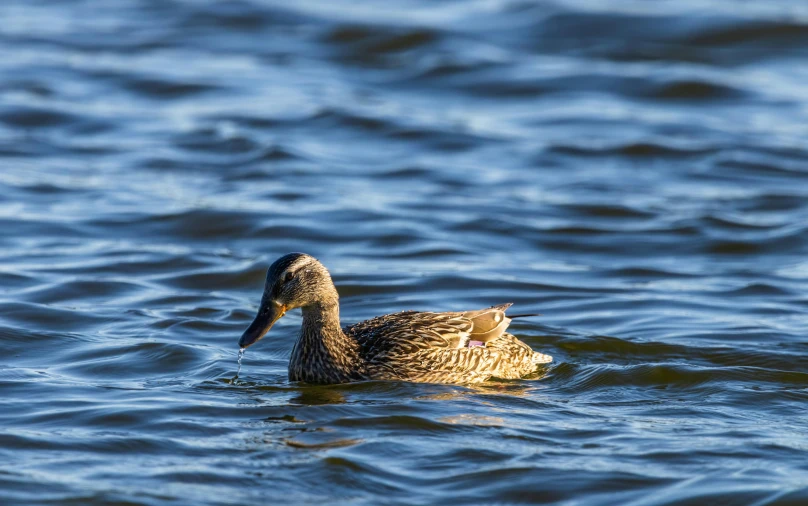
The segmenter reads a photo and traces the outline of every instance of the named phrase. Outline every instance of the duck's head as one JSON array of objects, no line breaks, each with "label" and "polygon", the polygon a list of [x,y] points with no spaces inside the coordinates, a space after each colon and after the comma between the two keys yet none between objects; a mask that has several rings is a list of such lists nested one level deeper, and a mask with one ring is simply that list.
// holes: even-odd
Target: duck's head
[{"label": "duck's head", "polygon": [[276,260],[268,269],[265,286],[258,313],[253,321],[240,338],[239,347],[245,348],[255,343],[267,333],[276,321],[282,317],[288,310],[320,304],[333,300],[336,303],[336,291],[328,271],[316,258],[303,253],[290,253]]}]

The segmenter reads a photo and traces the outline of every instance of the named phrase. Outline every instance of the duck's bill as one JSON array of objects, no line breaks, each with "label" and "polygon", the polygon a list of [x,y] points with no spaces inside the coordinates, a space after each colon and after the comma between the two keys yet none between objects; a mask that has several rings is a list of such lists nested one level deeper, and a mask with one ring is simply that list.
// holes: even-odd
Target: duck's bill
[{"label": "duck's bill", "polygon": [[244,332],[239,341],[239,348],[246,348],[258,341],[270,330],[276,321],[282,317],[285,313],[286,308],[284,306],[271,303],[266,306],[262,307],[253,321],[250,325]]}]

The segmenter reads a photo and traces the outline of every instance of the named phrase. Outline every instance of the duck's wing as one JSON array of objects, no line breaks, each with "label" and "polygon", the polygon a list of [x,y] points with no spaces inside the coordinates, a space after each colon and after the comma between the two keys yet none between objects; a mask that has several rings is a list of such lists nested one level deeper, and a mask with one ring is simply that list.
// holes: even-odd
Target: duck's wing
[{"label": "duck's wing", "polygon": [[504,333],[511,321],[510,319],[505,316],[505,312],[513,303],[507,303],[488,308],[474,311],[469,311],[462,314],[463,318],[467,319],[472,323],[472,327],[470,331],[470,340],[479,341],[485,343],[492,341],[499,337]]},{"label": "duck's wing", "polygon": [[[475,311],[438,313],[409,311],[382,316],[345,328],[346,334],[355,338],[361,347],[361,354],[370,368],[379,371],[375,376],[414,381],[443,382],[458,383],[466,379],[470,382],[481,381],[491,376],[515,378],[528,373],[536,367],[535,352],[528,346],[505,332],[510,319],[505,317],[504,313],[511,303]],[[471,340],[486,342],[486,346],[467,347]]]},{"label": "duck's wing", "polygon": [[429,312],[407,311],[380,316],[345,328],[345,333],[354,337],[362,347],[364,355],[371,356],[392,351],[412,353],[420,349],[435,348],[456,349],[468,347],[469,341],[489,342],[502,335],[510,322],[509,318],[505,317],[505,310],[513,304],[509,303],[479,310],[463,312]]},{"label": "duck's wing", "polygon": [[474,326],[473,322],[463,316],[463,313],[453,312],[440,313],[408,311],[381,316],[346,327],[343,332],[357,340],[361,348],[361,355],[368,360],[373,360],[390,355],[398,355],[413,354],[420,350],[435,348],[440,349],[455,349],[467,346]]},{"label": "duck's wing", "polygon": [[405,363],[406,380],[415,381],[447,383],[469,382],[474,383],[493,377],[504,379],[518,379],[535,371],[538,365],[552,361],[552,357],[534,351],[527,345],[508,333],[503,333],[500,337],[492,341],[488,345],[457,349],[433,349],[421,351],[415,355],[416,366],[407,368]]}]

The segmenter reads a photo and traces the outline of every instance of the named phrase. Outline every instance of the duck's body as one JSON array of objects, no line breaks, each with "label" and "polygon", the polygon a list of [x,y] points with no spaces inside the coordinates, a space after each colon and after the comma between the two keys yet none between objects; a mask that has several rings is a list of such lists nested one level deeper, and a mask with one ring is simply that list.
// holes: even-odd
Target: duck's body
[{"label": "duck's body", "polygon": [[261,310],[253,323],[242,336],[239,346],[246,347],[257,341],[286,310],[296,307],[303,308],[303,321],[301,334],[294,346],[289,365],[289,380],[323,384],[342,383],[366,380],[392,380],[437,383],[478,383],[493,377],[508,379],[519,378],[534,371],[538,364],[551,362],[550,356],[535,352],[527,345],[505,331],[511,320],[505,316],[506,304],[476,311],[442,313],[407,311],[377,317],[344,328],[340,327],[338,297],[327,271],[316,259],[307,255],[297,253],[283,256],[270,267]]}]

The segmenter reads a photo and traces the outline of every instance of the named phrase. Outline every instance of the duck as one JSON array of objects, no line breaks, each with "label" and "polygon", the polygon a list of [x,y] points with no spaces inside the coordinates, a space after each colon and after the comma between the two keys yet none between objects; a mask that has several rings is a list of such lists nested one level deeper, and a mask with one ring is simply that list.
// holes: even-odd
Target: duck
[{"label": "duck", "polygon": [[493,378],[518,379],[535,372],[540,365],[550,363],[553,357],[538,352],[506,331],[512,318],[532,315],[505,316],[510,303],[477,310],[448,312],[404,311],[380,316],[345,327],[340,325],[339,296],[329,272],[322,263],[312,256],[304,253],[289,253],[279,258],[269,267],[259,309],[253,321],[243,333],[238,343],[242,352],[260,340],[286,312],[298,308],[302,309],[302,328],[292,349],[288,370],[289,381],[316,384],[337,384],[371,380],[453,384],[477,384]]}]

